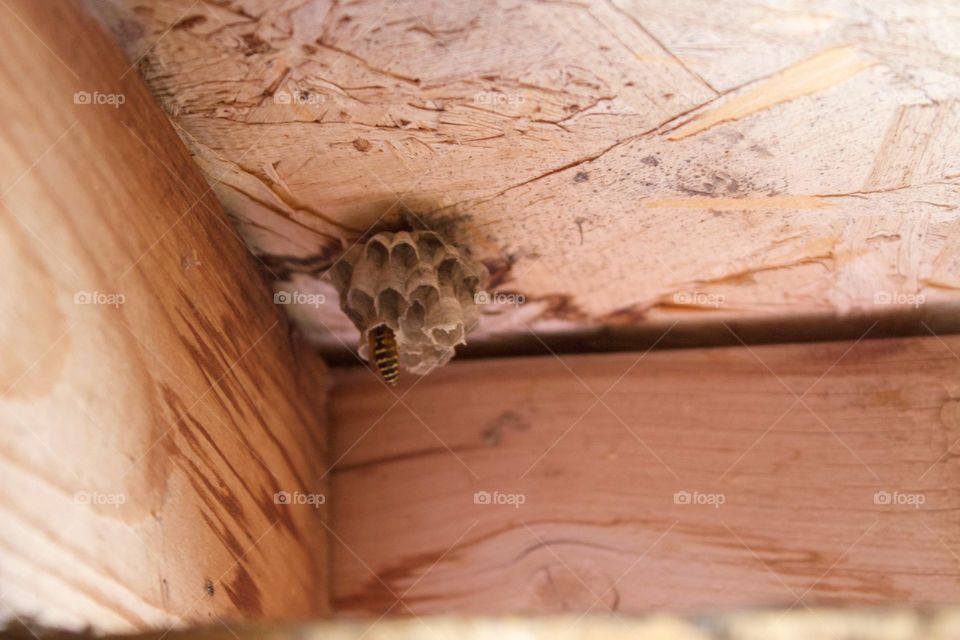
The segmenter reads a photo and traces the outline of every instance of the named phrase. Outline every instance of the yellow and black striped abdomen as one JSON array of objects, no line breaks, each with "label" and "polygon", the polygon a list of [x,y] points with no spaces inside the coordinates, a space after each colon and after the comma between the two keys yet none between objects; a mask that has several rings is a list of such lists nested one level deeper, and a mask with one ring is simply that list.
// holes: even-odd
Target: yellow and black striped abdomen
[{"label": "yellow and black striped abdomen", "polygon": [[380,325],[369,332],[369,353],[370,361],[374,364],[385,381],[392,385],[396,383],[399,375],[399,358],[398,349],[394,333],[387,325]]}]

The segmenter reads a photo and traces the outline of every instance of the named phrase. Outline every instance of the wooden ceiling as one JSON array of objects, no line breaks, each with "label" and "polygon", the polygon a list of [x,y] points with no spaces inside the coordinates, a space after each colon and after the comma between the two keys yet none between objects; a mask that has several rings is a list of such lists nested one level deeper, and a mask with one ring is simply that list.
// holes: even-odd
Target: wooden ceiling
[{"label": "wooden ceiling", "polygon": [[326,295],[325,303],[293,306],[289,309],[312,339],[329,351],[356,343],[356,332],[341,312],[323,274],[345,249],[370,230],[428,226],[446,235],[489,265],[495,290],[524,296],[486,307],[474,339],[480,345],[523,335],[561,336],[611,328],[658,329],[671,324],[763,323],[881,313],[929,317],[960,302],[960,11],[950,2],[717,2],[637,0],[450,2],[434,1],[106,0],[96,7],[164,107],[246,242],[283,289]]}]

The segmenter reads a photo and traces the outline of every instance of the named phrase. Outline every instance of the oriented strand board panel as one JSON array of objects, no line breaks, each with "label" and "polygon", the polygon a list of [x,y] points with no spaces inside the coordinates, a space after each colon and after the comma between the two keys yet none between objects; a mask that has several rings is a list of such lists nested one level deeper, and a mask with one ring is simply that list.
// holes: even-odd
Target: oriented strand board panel
[{"label": "oriented strand board panel", "polygon": [[960,599],[960,532],[957,451],[960,446],[960,338],[923,338],[669,351],[461,362],[393,393],[366,370],[337,371],[331,402],[334,446],[333,606],[342,613],[358,615],[621,613],[713,611],[772,606],[804,611],[806,606],[897,605],[931,606]]},{"label": "oriented strand board panel", "polygon": [[356,333],[337,308],[335,293],[322,276],[343,250],[371,229],[430,226],[462,244],[490,266],[496,291],[523,295],[486,307],[473,344],[528,337],[528,327],[555,336],[696,322],[820,319],[893,309],[902,315],[925,302],[933,313],[960,299],[960,14],[949,0],[872,2],[589,0],[551,1],[335,0],[106,0],[97,6],[176,127],[246,240],[285,288],[303,295],[291,313],[326,350],[355,343]]},{"label": "oriented strand board panel", "polygon": [[223,620],[284,620],[324,614],[328,609],[324,509],[274,502],[275,492],[324,493],[326,370],[310,353],[295,353],[289,330],[242,243],[230,233],[226,217],[167,120],[107,33],[73,1],[43,3],[7,0],[0,5],[0,82],[4,87],[0,125],[0,266],[6,275],[0,300],[0,621],[26,619],[60,627],[126,631]]}]

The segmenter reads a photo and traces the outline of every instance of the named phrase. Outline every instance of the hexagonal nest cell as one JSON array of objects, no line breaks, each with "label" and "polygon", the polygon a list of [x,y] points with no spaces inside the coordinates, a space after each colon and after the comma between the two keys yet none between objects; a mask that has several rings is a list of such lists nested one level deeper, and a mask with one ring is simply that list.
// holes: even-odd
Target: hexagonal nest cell
[{"label": "hexagonal nest cell", "polygon": [[433,231],[383,232],[349,249],[331,272],[332,280],[340,294],[341,308],[361,333],[360,355],[367,360],[371,359],[369,340],[372,331],[383,325],[394,332],[401,368],[416,374],[423,375],[448,362],[454,355],[456,345],[465,344],[466,335],[478,323],[479,315],[475,297],[487,284],[488,272],[482,264],[472,260],[457,248],[445,242]]}]

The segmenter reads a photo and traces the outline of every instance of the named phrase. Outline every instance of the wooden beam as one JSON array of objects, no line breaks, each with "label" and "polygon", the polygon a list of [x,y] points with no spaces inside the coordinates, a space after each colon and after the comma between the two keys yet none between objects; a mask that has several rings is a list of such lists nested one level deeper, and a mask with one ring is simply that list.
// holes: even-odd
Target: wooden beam
[{"label": "wooden beam", "polygon": [[0,475],[0,619],[31,618],[48,625],[109,631],[166,628],[172,624],[237,619],[282,620],[322,614],[328,610],[324,509],[274,503],[275,491],[325,493],[324,365],[307,353],[297,353],[285,320],[271,302],[270,292],[204,179],[141,80],[100,25],[72,1],[48,3],[8,0],[0,5],[0,78],[4,87],[0,131],[0,266],[7,277],[0,293]]},{"label": "wooden beam", "polygon": [[573,356],[462,362],[391,392],[364,369],[336,371],[331,407],[334,429],[334,605],[342,613],[375,615],[588,613],[698,612],[761,606],[937,604],[960,599],[960,528],[956,453],[960,441],[960,337],[917,338]]},{"label": "wooden beam", "polygon": [[[150,633],[134,636],[112,636],[101,640],[293,640],[362,640],[369,638],[384,640],[499,640],[505,637],[531,640],[752,640],[775,638],[785,640],[954,640],[960,632],[960,612],[955,608],[924,610],[901,608],[875,609],[803,609],[721,613],[689,619],[663,615],[645,617],[577,616],[538,618],[465,618],[449,616],[407,619],[353,620],[328,620],[284,626],[219,625],[160,634]],[[81,640],[89,635],[46,633],[42,630],[19,628],[5,631],[11,640]]]}]

